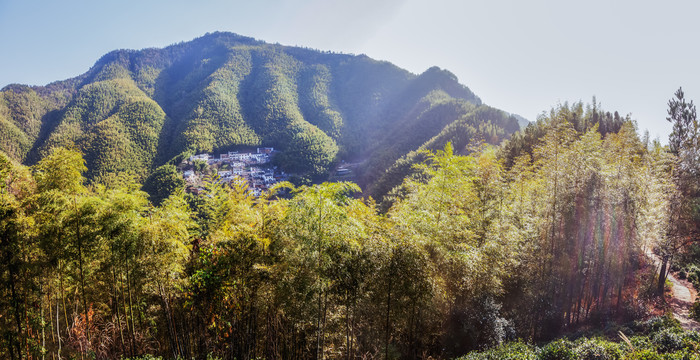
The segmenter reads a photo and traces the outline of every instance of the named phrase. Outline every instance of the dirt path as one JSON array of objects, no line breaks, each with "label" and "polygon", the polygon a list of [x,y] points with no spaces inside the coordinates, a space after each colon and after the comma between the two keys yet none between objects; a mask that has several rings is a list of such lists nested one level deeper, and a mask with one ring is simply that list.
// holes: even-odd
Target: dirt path
[{"label": "dirt path", "polygon": [[[680,322],[683,329],[700,331],[700,323],[690,318],[690,308],[696,298],[697,294],[689,283],[679,280],[669,273],[668,275],[668,279],[672,284],[672,299],[669,301],[674,317]],[[646,249],[645,252],[657,269],[656,273],[658,274],[661,266],[661,261],[658,256],[654,254],[650,249]]]}]

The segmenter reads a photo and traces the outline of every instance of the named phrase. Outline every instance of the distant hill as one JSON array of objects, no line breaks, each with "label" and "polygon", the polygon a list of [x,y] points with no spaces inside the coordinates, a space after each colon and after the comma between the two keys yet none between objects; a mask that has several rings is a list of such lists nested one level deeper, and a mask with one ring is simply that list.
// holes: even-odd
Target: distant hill
[{"label": "distant hill", "polygon": [[527,119],[521,116],[516,114],[512,114],[512,116],[516,118],[521,129],[523,129],[527,127],[530,123],[531,122]]},{"label": "distant hill", "polygon": [[[495,144],[519,129],[518,118],[482,104],[480,99],[450,72],[434,67],[417,76],[388,62],[374,60],[364,55],[340,54],[268,43],[230,33],[218,32],[161,49],[117,50],[103,56],[85,73],[74,78],[41,86],[8,85],[0,91],[0,149],[18,161],[30,164],[38,160],[53,146],[77,146],[85,153],[91,181],[101,182],[119,172],[131,171],[143,180],[156,168],[185,153],[226,151],[241,146],[272,146],[283,151],[277,160],[284,169],[317,180],[324,179],[339,160],[360,162],[355,179],[362,185],[375,189],[388,189],[397,181],[386,181],[386,171],[421,147],[442,147],[447,140],[457,141],[462,148],[475,137]],[[376,192],[379,197],[387,191]]]}]

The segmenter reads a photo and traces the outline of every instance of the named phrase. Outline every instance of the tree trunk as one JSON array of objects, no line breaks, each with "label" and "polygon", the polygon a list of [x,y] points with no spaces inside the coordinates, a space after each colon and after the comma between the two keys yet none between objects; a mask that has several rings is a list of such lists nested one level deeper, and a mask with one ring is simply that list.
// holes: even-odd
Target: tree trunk
[{"label": "tree trunk", "polygon": [[[16,280],[15,267],[13,264],[9,264],[9,274],[11,295],[14,312],[15,324],[17,328],[17,332],[16,347],[17,353],[20,360],[22,357],[22,337],[21,315],[18,295],[15,282]],[[14,360],[14,353],[15,352],[11,351],[12,357]],[[14,348],[11,343],[10,348]]]},{"label": "tree trunk", "polygon": [[659,272],[657,287],[657,292],[659,296],[663,295],[667,273],[668,260],[668,256],[664,255],[662,259],[662,264],[661,268]]},{"label": "tree trunk", "polygon": [[76,213],[76,237],[78,250],[79,264],[79,271],[81,287],[81,293],[83,300],[85,326],[88,343],[90,342],[90,326],[89,322],[88,313],[87,301],[85,293],[85,286],[83,265],[82,246],[82,239],[80,235],[80,216],[77,205],[77,201],[74,197],[74,205]]},{"label": "tree trunk", "polygon": [[[45,324],[46,324],[44,316],[44,307],[43,300],[40,304],[40,309],[41,327],[42,347],[41,352],[41,356],[42,360],[45,360],[46,345],[45,342]],[[40,286],[40,293],[43,293],[43,286],[44,285]]]},{"label": "tree trunk", "polygon": [[59,309],[59,302],[60,301],[56,300],[56,331],[58,344],[57,355],[58,360],[61,360],[61,338],[60,331],[59,314],[60,310]]},{"label": "tree trunk", "polygon": [[318,277],[318,305],[317,328],[317,360],[323,360],[323,351],[321,339],[323,335],[322,322],[322,297],[323,293],[321,273],[322,265],[322,243],[323,235],[321,222],[322,220],[322,201],[323,197],[319,193],[319,208],[317,229],[318,243],[318,267],[317,271]]},{"label": "tree trunk", "polygon": [[385,336],[385,360],[388,360],[389,356],[389,346],[391,327],[390,319],[391,301],[392,284],[393,276],[393,254],[392,258],[389,271],[388,287],[387,296],[387,302],[385,318],[386,322],[385,323],[385,327],[386,331]]},{"label": "tree trunk", "polygon": [[128,310],[128,304],[127,304],[125,292],[124,293],[123,268],[119,277],[120,281],[119,289],[120,289],[123,307],[125,318],[125,324],[127,333],[127,337],[129,340],[129,348],[131,357],[135,356],[134,351],[134,345],[131,338],[130,334],[130,324]]},{"label": "tree trunk", "polygon": [[349,319],[350,315],[350,307],[348,291],[346,288],[345,294],[346,316],[345,323],[346,329],[346,359],[349,360],[350,358],[350,323]]},{"label": "tree trunk", "polygon": [[[55,334],[53,322],[53,309],[51,301],[51,288],[49,285],[49,290],[47,293],[47,307],[49,311],[48,322],[50,329],[51,340],[54,344],[56,340],[55,338]],[[50,282],[50,278],[51,277],[47,276],[47,282],[51,283]]]},{"label": "tree trunk", "polygon": [[168,326],[168,330],[170,343],[173,358],[177,358],[181,355],[177,343],[173,321],[170,311],[168,301],[165,296],[159,280],[158,282],[158,287],[162,303],[164,314]]},{"label": "tree trunk", "polygon": [[112,266],[113,284],[113,288],[114,292],[113,296],[114,300],[113,310],[116,315],[120,341],[120,345],[122,354],[125,354],[124,339],[123,332],[123,328],[121,322],[121,316],[119,304],[119,290],[116,267]]},{"label": "tree trunk", "polygon": [[135,354],[135,324],[133,316],[133,307],[131,291],[130,272],[129,262],[125,254],[126,272],[127,290],[129,305],[129,314],[131,322],[131,338],[132,354],[136,355]]}]

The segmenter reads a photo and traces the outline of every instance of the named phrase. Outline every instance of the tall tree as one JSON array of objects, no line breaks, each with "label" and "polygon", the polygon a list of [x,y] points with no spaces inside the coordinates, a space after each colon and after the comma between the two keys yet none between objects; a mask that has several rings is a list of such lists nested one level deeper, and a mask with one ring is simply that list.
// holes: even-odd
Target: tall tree
[{"label": "tall tree", "polygon": [[36,297],[41,279],[38,264],[34,232],[35,226],[31,211],[31,199],[35,190],[35,185],[26,168],[12,162],[4,153],[0,153],[0,337],[0,356],[8,357],[12,359],[27,359],[36,354],[37,344],[33,343],[32,334],[36,330],[31,319],[34,315],[33,302]]},{"label": "tall tree", "polygon": [[697,118],[696,108],[692,100],[687,104],[684,93],[681,86],[675,93],[673,98],[668,101],[668,114],[667,121],[671,122],[673,126],[672,132],[669,136],[669,146],[672,153],[679,155],[684,151],[688,151],[697,146],[698,125]]},{"label": "tall tree", "polygon": [[667,273],[667,264],[670,258],[680,250],[695,242],[700,241],[700,131],[698,124],[696,108],[692,101],[686,102],[684,93],[680,87],[668,103],[668,121],[673,124],[673,130],[669,137],[669,146],[671,153],[675,155],[672,171],[674,188],[669,193],[669,225],[665,241],[661,247],[663,263],[658,278],[658,292],[662,293]]}]

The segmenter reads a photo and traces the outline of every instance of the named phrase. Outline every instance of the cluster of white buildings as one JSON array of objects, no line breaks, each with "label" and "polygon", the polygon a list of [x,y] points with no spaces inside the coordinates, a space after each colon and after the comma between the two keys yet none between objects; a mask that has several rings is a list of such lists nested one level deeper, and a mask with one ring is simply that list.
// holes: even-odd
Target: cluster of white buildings
[{"label": "cluster of white buildings", "polygon": [[257,148],[257,153],[249,153],[229,152],[220,154],[219,158],[215,158],[208,153],[198,154],[190,157],[189,161],[193,162],[196,160],[205,161],[210,165],[221,163],[231,164],[231,166],[247,165],[258,164],[264,164],[269,162],[272,154],[274,153],[274,148],[270,147],[264,147],[262,148]]},{"label": "cluster of white buildings", "polygon": [[[247,182],[249,190],[256,196],[260,196],[260,194],[274,184],[280,181],[286,180],[287,176],[283,171],[277,171],[276,167],[263,166],[269,163],[274,152],[274,148],[270,147],[258,148],[256,153],[249,153],[229,152],[220,154],[219,158],[215,158],[208,154],[199,154],[192,156],[189,160],[193,163],[197,160],[202,161],[206,161],[208,165],[216,167],[220,181],[228,183],[234,181],[243,180]],[[183,176],[189,184],[194,185],[199,181],[199,177],[193,169],[183,171]]]}]

